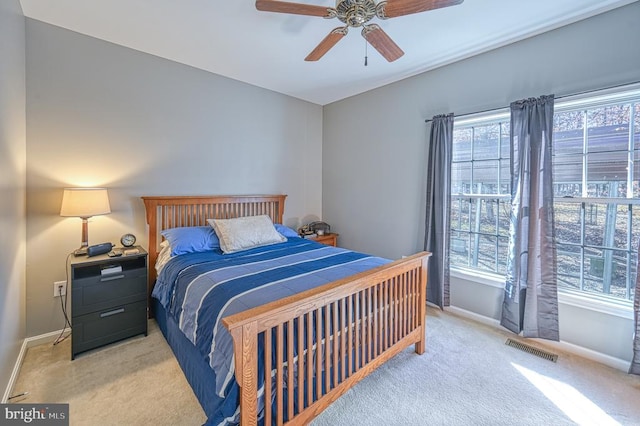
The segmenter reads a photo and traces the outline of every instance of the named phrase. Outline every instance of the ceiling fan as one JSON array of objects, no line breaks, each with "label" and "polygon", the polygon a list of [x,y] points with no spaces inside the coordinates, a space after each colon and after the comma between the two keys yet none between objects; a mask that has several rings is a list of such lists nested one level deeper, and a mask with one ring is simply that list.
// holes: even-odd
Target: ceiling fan
[{"label": "ceiling fan", "polygon": [[336,0],[335,8],[324,6],[296,3],[274,0],[256,0],[256,8],[261,11],[284,13],[331,18],[337,18],[346,25],[333,29],[305,59],[305,61],[316,61],[321,58],[347,34],[349,27],[362,27],[362,35],[387,61],[392,62],[401,57],[404,53],[397,45],[382,29],[379,25],[367,22],[376,17],[382,20],[460,4],[465,0],[384,0],[377,2],[373,0]]}]

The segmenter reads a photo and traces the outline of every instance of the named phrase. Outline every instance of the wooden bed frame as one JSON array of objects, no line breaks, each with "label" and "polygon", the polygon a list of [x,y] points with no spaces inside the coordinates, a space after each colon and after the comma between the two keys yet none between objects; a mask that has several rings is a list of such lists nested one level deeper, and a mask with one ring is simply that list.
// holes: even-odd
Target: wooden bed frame
[{"label": "wooden bed frame", "polygon": [[[283,424],[285,413],[289,424],[306,424],[339,397],[383,363],[410,345],[415,344],[415,353],[422,354],[425,350],[426,291],[429,252],[422,252],[377,268],[227,317],[222,320],[233,337],[236,379],[241,388],[240,417],[241,425],[256,425],[258,417],[258,336],[263,332],[265,366],[264,389],[265,401],[275,400],[275,409],[269,403],[264,406],[265,424]],[[145,205],[149,240],[149,296],[156,278],[155,265],[162,239],[160,232],[167,228],[208,225],[206,220],[212,218],[229,218],[266,214],[276,223],[282,223],[285,195],[257,195],[253,196],[162,196],[142,197]],[[298,356],[294,356],[293,345],[285,345],[286,341],[294,342],[294,332],[303,337],[298,339]],[[302,344],[308,338],[314,345],[308,351]]]}]

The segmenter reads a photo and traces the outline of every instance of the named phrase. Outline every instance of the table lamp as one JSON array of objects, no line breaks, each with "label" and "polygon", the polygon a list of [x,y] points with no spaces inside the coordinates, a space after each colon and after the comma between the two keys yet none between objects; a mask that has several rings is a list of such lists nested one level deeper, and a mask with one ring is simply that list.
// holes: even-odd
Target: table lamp
[{"label": "table lamp", "polygon": [[109,202],[107,189],[103,188],[65,188],[64,190],[61,208],[60,212],[60,216],[67,217],[80,217],[82,220],[82,239],[80,248],[74,251],[74,256],[86,255],[88,246],[88,218],[94,216],[108,214],[111,212]]}]

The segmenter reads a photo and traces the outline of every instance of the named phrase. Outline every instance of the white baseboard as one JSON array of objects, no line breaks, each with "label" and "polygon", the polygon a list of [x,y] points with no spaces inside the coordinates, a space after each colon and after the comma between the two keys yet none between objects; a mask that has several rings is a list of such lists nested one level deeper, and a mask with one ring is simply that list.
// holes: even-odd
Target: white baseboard
[{"label": "white baseboard", "polygon": [[534,338],[533,340],[543,345],[576,355],[589,360],[594,361],[626,373],[629,371],[630,361],[628,361],[605,354],[583,347],[568,342],[562,341],[557,342],[543,339]]},{"label": "white baseboard", "polygon": [[500,326],[500,322],[498,320],[457,307],[453,306],[445,307],[445,311],[448,311],[452,313],[456,314],[483,324],[498,327]]},{"label": "white baseboard", "polygon": [[62,332],[62,330],[58,330],[40,335],[27,338],[25,338],[22,344],[8,383],[2,398],[1,403],[7,403],[15,385],[28,348],[52,342],[54,342]]},{"label": "white baseboard", "polygon": [[25,355],[26,355],[27,345],[27,339],[24,339],[13,369],[8,383],[0,403],[7,403],[15,384]]},{"label": "white baseboard", "polygon": [[[47,333],[25,339],[28,343],[27,344],[27,348],[43,344],[50,343],[54,342],[62,332],[62,330],[58,330],[51,332]],[[65,335],[70,334],[70,329],[66,328]]]},{"label": "white baseboard", "polygon": [[[531,339],[543,345],[553,348],[594,361],[626,373],[629,370],[630,362],[622,359],[605,354],[564,341],[555,342],[544,339]],[[454,306],[448,306],[445,310],[457,315],[473,320],[480,323],[505,330],[500,326],[500,322],[493,318],[488,317]]]}]

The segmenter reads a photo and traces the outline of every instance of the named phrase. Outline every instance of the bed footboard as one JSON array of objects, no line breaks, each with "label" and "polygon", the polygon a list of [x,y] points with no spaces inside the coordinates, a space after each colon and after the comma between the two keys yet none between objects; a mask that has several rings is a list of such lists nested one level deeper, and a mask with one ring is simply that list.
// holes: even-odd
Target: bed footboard
[{"label": "bed footboard", "polygon": [[350,388],[386,361],[410,345],[415,343],[415,353],[422,354],[425,349],[426,295],[428,252],[423,252],[377,268],[280,300],[224,318],[223,322],[233,337],[236,379],[241,388],[241,404],[240,419],[242,425],[255,425],[259,417],[264,416],[265,424],[306,424]]}]

